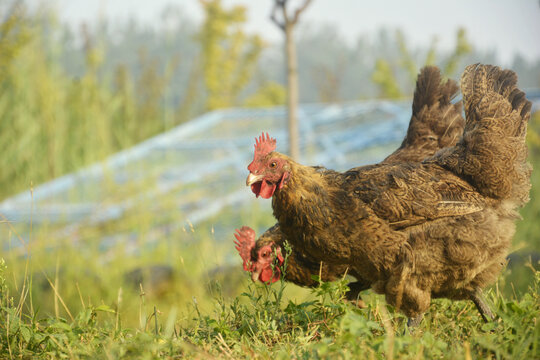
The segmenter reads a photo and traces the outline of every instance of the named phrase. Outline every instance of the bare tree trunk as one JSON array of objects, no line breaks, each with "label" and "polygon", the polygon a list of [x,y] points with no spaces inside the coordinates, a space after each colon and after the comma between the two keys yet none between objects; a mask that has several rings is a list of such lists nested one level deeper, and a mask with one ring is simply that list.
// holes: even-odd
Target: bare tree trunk
[{"label": "bare tree trunk", "polygon": [[[274,6],[271,15],[271,20],[285,33],[285,48],[287,67],[288,99],[287,98],[288,114],[289,148],[289,154],[291,158],[298,160],[300,155],[298,123],[298,81],[297,60],[293,32],[294,28],[298,21],[300,14],[308,7],[312,0],[304,0],[304,2],[300,7],[296,9],[292,15],[288,14],[287,9],[287,0],[274,0]],[[281,21],[278,19],[277,14],[281,9]]]},{"label": "bare tree trunk", "polygon": [[288,92],[287,96],[288,116],[289,146],[289,154],[293,160],[299,160],[300,152],[299,146],[298,113],[298,76],[296,51],[293,34],[293,25],[286,25],[285,34],[286,62],[287,60],[287,78]]}]

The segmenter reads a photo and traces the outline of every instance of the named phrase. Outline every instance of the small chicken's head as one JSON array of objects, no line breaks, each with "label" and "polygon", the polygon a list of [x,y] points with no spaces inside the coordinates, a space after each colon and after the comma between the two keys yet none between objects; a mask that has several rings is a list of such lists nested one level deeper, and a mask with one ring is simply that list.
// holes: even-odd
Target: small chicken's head
[{"label": "small chicken's head", "polygon": [[263,133],[260,137],[255,139],[255,149],[253,161],[249,164],[248,169],[250,172],[246,180],[246,185],[251,187],[251,189],[255,195],[267,199],[272,197],[277,189],[281,189],[288,181],[290,174],[290,165],[287,157],[274,151],[276,147],[276,140],[269,137],[268,133]]},{"label": "small chicken's head", "polygon": [[[236,240],[235,242],[236,248],[240,255],[243,261],[243,269],[252,273],[251,277],[254,282],[258,280],[264,283],[273,283],[279,280],[281,273],[279,266],[283,265],[284,260],[281,254],[280,247],[275,245],[275,243],[271,241],[266,242],[262,241],[256,242],[254,230],[244,225],[241,229],[237,229],[235,235]],[[275,260],[277,256],[277,263]]]}]

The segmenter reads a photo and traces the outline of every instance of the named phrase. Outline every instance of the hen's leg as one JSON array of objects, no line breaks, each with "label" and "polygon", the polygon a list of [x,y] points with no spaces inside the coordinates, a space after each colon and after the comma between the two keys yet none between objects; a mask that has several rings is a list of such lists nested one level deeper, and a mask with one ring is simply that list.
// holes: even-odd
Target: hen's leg
[{"label": "hen's leg", "polygon": [[385,292],[387,302],[394,306],[409,318],[408,325],[411,327],[417,326],[421,322],[423,315],[429,308],[431,300],[431,294],[429,291],[419,288],[416,284],[416,280],[412,277],[403,282],[402,277],[398,273],[398,276],[391,277],[389,281],[387,282]]},{"label": "hen's leg", "polygon": [[348,284],[348,286],[350,290],[345,294],[346,300],[353,302],[355,302],[355,305],[360,308],[364,308],[366,306],[365,304],[359,295],[361,291],[369,289],[372,286],[368,283],[361,279],[355,282],[352,282]]},{"label": "hen's leg", "polygon": [[489,322],[495,318],[495,316],[485,301],[482,296],[481,290],[477,288],[477,290],[473,292],[470,294],[470,298],[474,303],[479,311],[482,317],[485,322]]}]

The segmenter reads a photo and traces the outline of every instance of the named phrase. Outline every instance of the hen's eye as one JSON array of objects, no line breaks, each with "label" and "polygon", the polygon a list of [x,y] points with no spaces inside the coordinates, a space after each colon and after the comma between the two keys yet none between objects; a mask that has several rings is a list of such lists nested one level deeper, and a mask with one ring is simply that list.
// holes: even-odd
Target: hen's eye
[{"label": "hen's eye", "polygon": [[266,253],[265,251],[263,254],[263,257],[267,257],[268,255],[267,251]]},{"label": "hen's eye", "polygon": [[276,162],[272,162],[270,165],[271,168],[273,168],[277,166],[277,163]]}]

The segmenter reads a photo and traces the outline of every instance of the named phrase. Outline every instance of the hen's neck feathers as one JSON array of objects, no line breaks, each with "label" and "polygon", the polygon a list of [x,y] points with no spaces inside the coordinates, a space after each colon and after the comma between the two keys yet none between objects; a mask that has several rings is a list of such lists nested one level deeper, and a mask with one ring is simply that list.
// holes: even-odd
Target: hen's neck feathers
[{"label": "hen's neck feathers", "polygon": [[336,184],[335,178],[331,186],[327,179],[330,174],[338,175],[338,173],[322,168],[301,165],[291,160],[288,160],[290,167],[290,175],[288,181],[283,188],[277,191],[274,195],[272,201],[272,206],[274,211],[274,215],[283,226],[326,226],[330,224],[332,220],[330,201],[331,203]]}]

